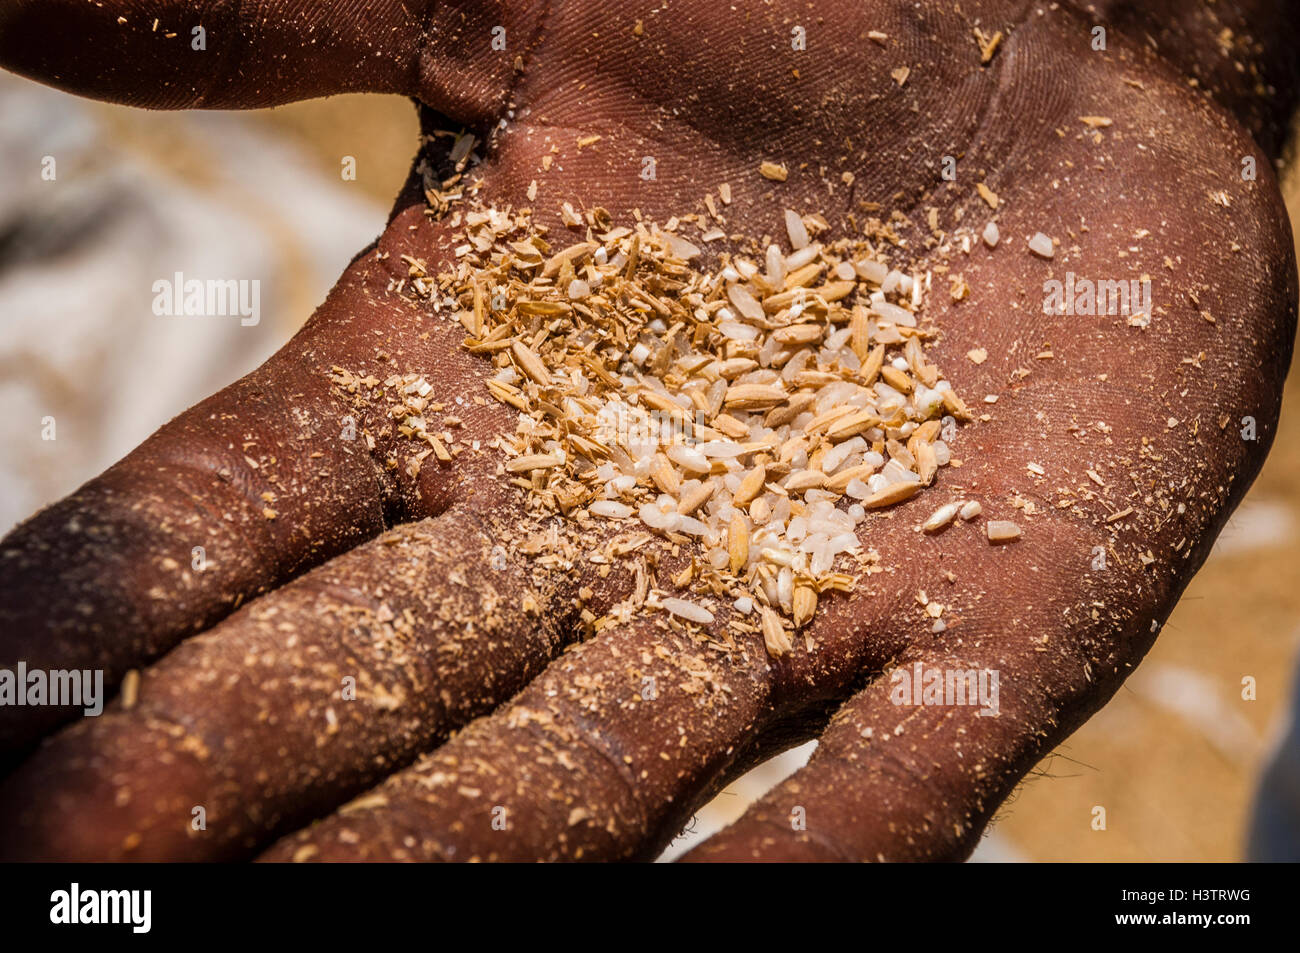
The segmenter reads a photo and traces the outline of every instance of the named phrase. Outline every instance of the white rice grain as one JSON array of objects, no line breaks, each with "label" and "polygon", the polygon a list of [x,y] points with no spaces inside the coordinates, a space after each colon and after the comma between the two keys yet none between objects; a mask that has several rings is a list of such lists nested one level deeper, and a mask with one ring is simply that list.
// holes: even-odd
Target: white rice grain
[{"label": "white rice grain", "polygon": [[796,251],[786,258],[785,264],[787,272],[799,269],[815,260],[821,254],[821,246],[818,242]]},{"label": "white rice grain", "polygon": [[590,512],[595,515],[609,518],[618,519],[626,518],[632,515],[633,509],[628,505],[612,500],[599,500],[592,503],[589,508]]},{"label": "white rice grain", "polygon": [[677,598],[664,598],[659,605],[671,614],[682,619],[699,624],[708,624],[714,622],[714,614],[700,606],[685,600]]},{"label": "white rice grain", "polygon": [[681,444],[674,444],[667,449],[666,455],[672,462],[676,463],[684,469],[694,473],[708,473],[711,468],[708,458],[698,450]]},{"label": "white rice grain", "polygon": [[888,322],[908,327],[916,327],[916,318],[912,313],[897,305],[884,301],[873,303],[872,309],[875,313]]},{"label": "white rice grain", "polygon": [[1015,522],[1000,520],[991,520],[986,525],[987,536],[991,543],[1011,542],[1021,537],[1021,528]]},{"label": "white rice grain", "polygon": [[1029,250],[1035,254],[1047,259],[1054,258],[1054,247],[1052,241],[1048,236],[1041,232],[1037,232],[1028,242]]},{"label": "white rice grain", "polygon": [[923,532],[934,533],[940,531],[951,523],[958,513],[958,503],[948,503],[937,508],[922,524]]},{"label": "white rice grain", "polygon": [[809,236],[800,216],[795,211],[787,209],[784,213],[786,228],[791,245],[796,251],[807,247],[809,243]]},{"label": "white rice grain", "polygon": [[786,275],[785,258],[778,246],[774,244],[768,246],[766,253],[766,276],[769,283],[775,288],[779,290],[783,287]]},{"label": "white rice grain", "polygon": [[764,318],[764,311],[762,306],[744,286],[737,284],[731,284],[727,290],[728,298],[744,318],[754,322],[762,322]]},{"label": "white rice grain", "polygon": [[888,274],[888,268],[884,263],[873,259],[864,259],[855,263],[855,269],[859,277],[864,280],[879,284],[883,282]]}]

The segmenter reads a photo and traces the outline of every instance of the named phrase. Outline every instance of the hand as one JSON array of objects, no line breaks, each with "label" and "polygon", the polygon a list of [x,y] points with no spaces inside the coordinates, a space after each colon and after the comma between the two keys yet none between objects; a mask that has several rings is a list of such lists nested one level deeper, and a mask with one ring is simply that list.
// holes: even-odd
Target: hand
[{"label": "hand", "polygon": [[[395,3],[345,10],[247,5],[208,26],[207,55],[189,51],[183,4],[159,17],[179,38],[163,39],[127,1],[96,6],[46,0],[0,14],[0,63],[77,92],[148,106],[255,106],[352,89],[415,96],[426,134],[455,123],[486,131],[481,196],[494,205],[530,206],[562,245],[561,202],[664,221],[730,184],[727,231],[780,235],[782,208],[819,212],[845,234],[888,214],[918,268],[941,263],[939,233],[996,220],[1003,241],[957,257],[969,296],[955,302],[937,273],[927,309],[942,334],[931,354],[982,419],[956,434],[953,467],[926,494],[860,527],[887,571],[863,578],[852,596],[824,596],[805,646],[775,662],[755,643],[720,652],[703,635],[644,621],[589,631],[633,582],[579,557],[570,568],[544,564],[501,544],[545,523],[499,476],[494,437],[514,431],[515,412],[482,396],[488,363],[463,348],[464,331],[394,289],[415,257],[433,273],[451,260],[457,228],[427,214],[422,167],[449,174],[448,138],[427,138],[385,233],[353,263],[305,328],[262,368],[168,424],[120,464],[13,531],[0,548],[0,659],[34,668],[102,668],[113,685],[144,668],[106,713],[55,732],[0,784],[0,810],[12,823],[0,853],[11,858],[528,859],[652,858],[725,780],[784,747],[821,734],[812,761],[689,859],[953,859],[969,854],[993,810],[1031,766],[1111,696],[1143,654],[1260,466],[1273,432],[1294,329],[1296,294],[1291,239],[1270,166],[1294,93],[1282,4],[1251,0],[1241,12],[1108,2],[1099,13],[1014,3],[731,6],[695,3],[611,14],[602,4],[442,5],[416,17]],[[408,468],[409,448],[383,414],[331,380],[335,366],[361,376],[422,373],[459,423],[456,458]],[[1098,281],[1150,278],[1155,308],[1144,328],[1118,317],[1044,313],[1044,282],[1069,272]],[[895,706],[889,672],[913,667],[999,672],[999,709]],[[997,548],[969,523],[930,537],[915,529],[937,504],[977,498],[987,519],[1015,519],[1023,539]],[[58,726],[67,709],[0,709],[0,738],[13,757]],[[1050,262],[1029,253],[1025,240],[1040,230],[1060,241]],[[764,159],[789,166],[784,184],[759,176]],[[937,635],[921,601],[941,603],[947,628]],[[655,584],[668,589],[675,563],[664,560]],[[791,49],[793,27],[806,29],[807,50]],[[1242,417],[1254,418],[1257,440],[1242,440]],[[1094,25],[1106,27],[1106,50],[1093,50]]]}]

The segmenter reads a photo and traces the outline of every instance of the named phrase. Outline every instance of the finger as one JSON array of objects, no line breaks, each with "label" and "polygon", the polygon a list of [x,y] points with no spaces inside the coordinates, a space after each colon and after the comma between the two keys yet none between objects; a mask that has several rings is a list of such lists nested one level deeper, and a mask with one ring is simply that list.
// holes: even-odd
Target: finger
[{"label": "finger", "polygon": [[0,856],[7,860],[226,860],[239,858],[274,836],[327,812],[524,686],[575,632],[572,580],[530,565],[500,542],[521,530],[481,513],[458,509],[438,518],[398,527],[262,599],[174,651],[140,678],[138,688],[99,718],[86,718],[49,741],[0,787],[0,812],[7,820]]},{"label": "finger", "polygon": [[142,3],[136,0],[84,3],[73,0],[11,3],[0,16],[0,62],[8,69],[77,94],[155,108],[267,106],[302,98],[346,91],[396,92],[410,75],[420,24],[399,2],[357,4],[336,0],[314,5],[288,5],[271,2],[196,5],[184,2]]},{"label": "finger", "polygon": [[[1011,661],[934,653],[914,661],[900,660],[897,680],[889,675],[846,705],[823,734],[809,764],[750,807],[739,820],[683,857],[683,861],[928,861],[964,859],[972,851],[992,813],[1034,762],[1065,734],[1059,730],[1059,710],[1034,697],[1013,708],[1009,704],[1012,686],[999,676],[1017,671]],[[895,703],[901,686],[923,685],[925,679],[938,679],[936,707],[906,708]],[[970,707],[943,708],[943,680],[951,678],[963,693],[970,684]],[[995,717],[982,718],[981,700],[990,690],[1002,706]]]},{"label": "finger", "polygon": [[[282,3],[274,1],[196,5],[182,2],[145,3],[133,0],[86,3],[79,0],[42,0],[8,4],[0,14],[0,66],[77,94],[150,108],[251,108],[346,92],[379,92],[415,95],[462,121],[477,120],[499,102],[513,75],[512,60],[525,52],[535,16],[529,5],[452,3],[413,5],[393,0]],[[493,27],[507,29],[508,50],[493,48]]]},{"label": "finger", "polygon": [[[419,246],[427,257],[440,241],[418,206],[398,214],[377,249],[355,260],[305,329],[260,369],[167,424],[133,453],[67,498],[26,521],[0,543],[0,666],[27,670],[102,669],[109,691],[129,668],[141,666],[257,595],[380,532],[388,522],[437,514],[458,494],[476,489],[472,461],[489,468],[488,443],[510,420],[503,406],[454,399],[480,389],[483,360],[459,347],[464,334],[388,289],[407,269],[400,256]],[[445,416],[428,414],[432,426],[456,414],[459,432],[470,438],[444,461],[395,430],[393,388],[349,388],[340,384],[341,374],[377,382],[414,373],[431,379],[430,405],[445,407]],[[0,752],[17,750],[81,709],[46,705],[0,708]]]},{"label": "finger", "polygon": [[[651,858],[675,835],[698,802],[726,776],[749,765],[758,738],[779,723],[784,730],[803,713],[821,712],[824,697],[846,696],[860,667],[880,662],[900,647],[874,635],[840,598],[823,615],[824,629],[845,634],[839,645],[771,662],[753,628],[708,634],[672,621],[662,612],[616,628],[567,652],[504,708],[470,725],[451,741],[328,818],[274,846],[265,859],[360,860],[595,860]],[[676,571],[666,561],[659,575],[669,577]]]},{"label": "finger", "polygon": [[[676,723],[695,708],[678,687],[710,664],[685,641],[642,627],[627,631],[623,640],[578,646],[499,713],[472,724],[448,744],[310,828],[278,843],[263,858],[270,860],[422,861],[607,859],[632,856],[655,827],[672,827],[665,817],[679,813],[672,802],[678,773],[701,779],[721,769],[716,754],[698,762],[695,747],[707,736],[709,751],[718,750],[759,712],[766,698],[762,678],[733,679],[743,689],[737,697],[714,698],[706,688],[707,709],[692,712],[691,750],[663,744],[652,709]],[[665,695],[649,702],[640,694],[645,676],[662,682]],[[735,664],[758,666],[753,654]]]},{"label": "finger", "polygon": [[[977,601],[954,593],[960,623],[939,639],[918,634],[913,646],[840,709],[822,735],[810,762],[750,807],[740,819],[687,854],[685,861],[954,861],[968,856],[998,805],[1033,765],[1110,698],[1132,667],[1123,660],[1140,658],[1156,635],[1146,612],[1133,613],[1120,640],[1102,632],[1124,614],[1121,587],[1091,592],[1091,605],[1103,607],[1096,617],[1073,628],[1026,624],[1029,618],[1050,619],[1054,607],[1072,597],[1052,598],[1035,571],[1002,575],[997,592]],[[1059,552],[1087,553],[1095,536],[1079,533],[1073,536],[1057,534],[1039,553],[1020,553],[1016,565],[1024,567]]]}]

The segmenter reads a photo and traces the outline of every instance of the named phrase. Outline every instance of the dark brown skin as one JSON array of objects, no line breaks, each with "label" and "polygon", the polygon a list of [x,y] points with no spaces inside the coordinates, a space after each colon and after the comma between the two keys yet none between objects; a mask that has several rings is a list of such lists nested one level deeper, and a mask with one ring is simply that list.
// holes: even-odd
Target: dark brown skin
[{"label": "dark brown skin", "polygon": [[[729,182],[728,232],[781,235],[781,208],[822,212],[840,234],[857,235],[870,217],[901,211],[899,262],[934,265],[928,210],[945,232],[994,217],[974,191],[981,180],[998,194],[1001,246],[954,259],[972,294],[954,304],[938,274],[927,310],[941,333],[931,355],[982,419],[958,432],[952,466],[925,495],[862,524],[886,571],[862,578],[853,596],[824,596],[806,646],[774,663],[756,639],[724,647],[654,617],[591,634],[579,613],[598,617],[628,592],[631,576],[580,559],[566,572],[499,545],[548,524],[524,508],[488,448],[410,475],[385,463],[406,451],[381,414],[330,385],[332,365],[363,374],[424,373],[482,446],[514,427],[513,411],[474,400],[491,365],[463,349],[460,327],[389,290],[405,253],[436,265],[450,254],[454,230],[430,217],[415,173],[377,245],[359,256],[305,328],[262,368],[168,424],[117,466],[13,531],[0,546],[0,661],[38,668],[104,667],[109,683],[143,667],[137,705],[59,728],[67,709],[0,709],[0,745],[20,763],[0,785],[5,859],[582,859],[651,859],[720,783],[778,749],[823,732],[812,761],[689,860],[959,859],[971,852],[992,812],[1035,762],[1106,702],[1139,661],[1259,468],[1272,438],[1295,327],[1296,285],[1290,230],[1271,169],[1296,92],[1295,31],[1280,0],[1195,4],[897,3],[590,5],[433,4],[419,15],[396,4],[304,4],[296,15],[246,2],[211,23],[206,54],[188,51],[189,15],[137,4],[41,1],[0,11],[0,64],[72,91],[147,107],[259,106],[348,89],[407,94],[419,101],[425,128],[494,128],[480,173],[488,203],[532,206],[558,246],[581,238],[557,220],[561,201],[656,219],[703,209],[703,194]],[[1044,315],[1042,283],[1068,271],[1097,279],[1151,277],[1156,314],[1145,330],[1111,317]],[[885,672],[913,664],[1000,671],[1000,716],[978,718],[975,707],[895,707]],[[1020,542],[992,548],[975,525],[923,537],[915,527],[937,504],[966,497],[1025,529]],[[1061,242],[1051,263],[1029,255],[1024,242],[1040,229]],[[939,636],[917,602],[921,590],[947,607]],[[983,66],[973,27],[1007,36]],[[757,175],[764,158],[790,165],[783,185]],[[446,139],[434,139],[422,156],[444,172]],[[338,436],[347,414],[377,447]],[[656,584],[666,589],[682,555],[663,558]],[[940,177],[943,155],[959,157],[955,182]],[[793,26],[807,29],[807,51],[790,50]],[[1090,48],[1095,24],[1107,25],[1107,50]],[[193,546],[206,547],[208,569],[190,570]],[[496,24],[506,27],[507,51],[490,49]],[[1079,116],[1110,117],[1096,138]],[[656,180],[640,179],[644,155],[656,157]],[[356,677],[357,701],[339,696],[346,675]],[[1257,180],[1240,177],[1246,155],[1256,156]],[[207,830],[190,829],[196,805],[206,808]],[[1241,439],[1244,416],[1255,418],[1258,440]]]}]

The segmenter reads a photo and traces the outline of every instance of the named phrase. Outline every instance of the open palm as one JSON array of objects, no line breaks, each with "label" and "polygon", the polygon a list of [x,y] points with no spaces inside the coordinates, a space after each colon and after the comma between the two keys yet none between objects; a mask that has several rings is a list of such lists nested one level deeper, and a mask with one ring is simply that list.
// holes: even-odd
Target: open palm
[{"label": "open palm", "polygon": [[[1286,77],[1275,60],[1288,41],[1272,3],[1246,3],[1227,40],[1177,4],[1103,4],[1101,13],[1023,3],[645,4],[435,4],[418,16],[399,5],[247,4],[206,27],[207,50],[193,51],[187,4],[164,4],[158,29],[127,0],[96,5],[45,0],[0,13],[0,64],[77,92],[145,106],[251,107],[354,89],[415,97],[426,136],[385,233],[348,268],[308,325],[263,367],[172,421],[122,462],[13,531],[0,545],[0,663],[46,669],[103,668],[110,684],[144,670],[104,715],[63,725],[68,709],[0,709],[0,744],[16,765],[0,785],[0,812],[11,821],[0,855],[38,859],[651,859],[725,780],[788,745],[820,736],[812,761],[689,859],[915,859],[964,857],[1000,802],[1034,762],[1106,701],[1140,659],[1263,460],[1274,426],[1294,329],[1296,289],[1288,225],[1270,168],[1292,88],[1265,100],[1256,90]],[[838,233],[853,235],[878,218],[898,234],[900,260],[936,271],[926,311],[942,333],[930,352],[980,419],[952,439],[955,459],[926,497],[865,520],[858,532],[884,570],[821,602],[806,645],[780,659],[724,635],[642,622],[592,627],[635,583],[585,557],[540,561],[501,542],[549,526],[500,475],[496,437],[513,432],[517,414],[484,396],[491,363],[463,348],[464,330],[398,289],[414,258],[435,274],[464,237],[455,217],[430,215],[427,191],[455,174],[447,128],[476,130],[483,161],[463,173],[493,206],[529,206],[563,246],[562,203],[662,221],[715,204],[727,233],[782,235],[782,209],[821,213]],[[391,420],[340,385],[337,367],[359,377],[418,373],[428,381],[461,453],[412,468]],[[890,671],[998,671],[1000,708],[895,705]],[[1044,283],[1068,274],[1095,281],[1149,280],[1154,305],[1146,315],[1060,314],[1044,308]],[[1024,529],[1020,541],[995,548],[973,524],[926,536],[917,527],[937,503],[971,499]],[[992,221],[1002,240],[953,251],[951,233]],[[1028,249],[1039,231],[1057,240],[1050,259]],[[654,584],[669,590],[677,563],[665,558]],[[765,160],[789,169],[782,183],[759,174]]]}]

